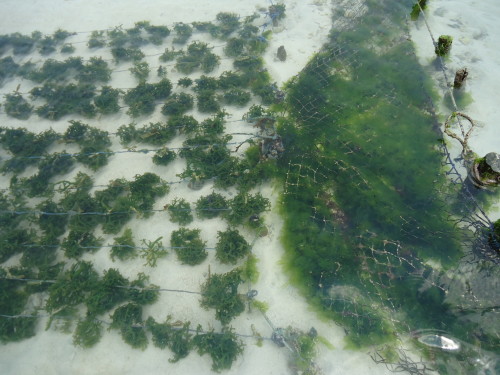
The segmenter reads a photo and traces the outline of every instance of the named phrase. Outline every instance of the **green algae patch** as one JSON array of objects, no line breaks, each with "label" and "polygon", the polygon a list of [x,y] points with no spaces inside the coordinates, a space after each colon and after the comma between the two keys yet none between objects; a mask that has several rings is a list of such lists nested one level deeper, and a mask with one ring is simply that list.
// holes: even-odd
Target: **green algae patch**
[{"label": "green algae patch", "polygon": [[279,132],[286,150],[280,161],[283,185],[282,212],[285,221],[282,238],[286,250],[285,265],[295,283],[305,290],[316,308],[343,326],[347,333],[347,340],[353,348],[392,341],[399,330],[411,330],[414,326],[434,327],[439,321],[446,326],[451,319],[441,294],[424,285],[425,261],[433,261],[448,269],[461,257],[460,233],[449,219],[447,212],[451,211],[440,192],[448,183],[442,172],[442,156],[438,148],[437,122],[426,78],[416,59],[411,42],[400,36],[406,31],[405,16],[410,6],[396,6],[383,2],[367,2],[368,11],[360,17],[353,19],[348,29],[331,31],[330,41],[287,86],[287,98],[281,109],[286,110],[287,116],[279,120]]}]

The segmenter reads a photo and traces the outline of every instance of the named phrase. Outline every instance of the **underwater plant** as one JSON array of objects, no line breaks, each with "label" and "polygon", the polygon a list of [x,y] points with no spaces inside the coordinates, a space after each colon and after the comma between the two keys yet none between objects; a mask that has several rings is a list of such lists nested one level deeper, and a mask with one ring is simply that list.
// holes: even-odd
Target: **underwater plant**
[{"label": "underwater plant", "polygon": [[157,146],[161,146],[165,144],[174,138],[177,132],[177,128],[169,123],[155,122],[157,123],[150,123],[144,126],[137,130],[136,141],[151,144]]},{"label": "underwater plant", "polygon": [[244,106],[249,102],[251,98],[251,94],[248,92],[244,90],[236,88],[234,88],[227,91],[223,94],[223,100],[226,104],[240,106],[240,107]]},{"label": "underwater plant", "polygon": [[149,284],[149,277],[142,272],[138,274],[137,279],[133,280],[130,284],[130,289],[128,289],[128,298],[133,302],[137,304],[142,305],[153,304],[158,300],[159,296],[159,286],[153,284]]},{"label": "underwater plant", "polygon": [[110,155],[107,148],[111,145],[108,132],[97,129],[81,122],[80,121],[70,120],[70,124],[63,136],[64,141],[71,143],[77,143],[81,148],[80,152],[76,156],[76,160],[92,169],[94,171],[107,164],[107,160]]},{"label": "underwater plant", "polygon": [[196,208],[197,216],[203,219],[208,218],[214,218],[221,215],[228,207],[228,203],[226,199],[220,194],[213,192],[210,194],[199,198],[196,203]]},{"label": "underwater plant", "polygon": [[14,94],[7,94],[5,97],[4,108],[6,113],[10,116],[18,119],[25,120],[30,117],[33,110],[33,106],[27,102],[21,94],[16,93]]},{"label": "underwater plant", "polygon": [[197,129],[199,124],[197,120],[193,116],[187,115],[177,115],[171,117],[168,121],[168,126],[172,129],[178,129],[180,133],[189,134],[194,133]]},{"label": "underwater plant", "polygon": [[17,74],[20,67],[20,65],[15,62],[11,56],[6,56],[8,57],[2,58],[0,60],[0,84],[2,84],[5,79],[13,76]]},{"label": "underwater plant", "polygon": [[160,56],[159,59],[162,62],[166,62],[173,61],[179,56],[183,56],[185,51],[181,50],[183,49],[177,50],[173,47],[172,49],[166,48]]},{"label": "underwater plant", "polygon": [[[59,243],[58,238],[50,235],[45,235],[38,239],[34,239],[32,243],[27,244],[23,244],[23,250],[20,262],[21,266],[30,269],[38,268],[40,270],[51,266],[56,259],[57,254],[56,253]],[[41,290],[47,287],[40,284],[36,291],[43,291]]]},{"label": "underwater plant", "polygon": [[201,70],[205,73],[209,73],[211,72],[219,65],[220,61],[220,57],[213,53],[206,53],[203,57],[201,61]]},{"label": "underwater plant", "polygon": [[[240,18],[237,14],[233,13],[225,12],[221,12],[216,15],[217,24],[216,35],[219,38],[224,39],[240,28]],[[216,36],[214,34],[214,30],[210,32],[212,36]]]},{"label": "underwater plant", "polygon": [[225,118],[229,115],[225,110],[221,110],[212,116],[205,119],[200,125],[201,133],[206,135],[210,137],[219,135],[224,132]]},{"label": "underwater plant", "polygon": [[80,347],[85,348],[90,348],[97,344],[100,340],[102,336],[102,322],[94,318],[90,317],[86,317],[86,318],[78,321],[76,328],[73,334],[73,344]]},{"label": "underwater plant", "polygon": [[224,46],[224,53],[229,57],[234,57],[241,56],[245,50],[246,41],[244,39],[238,38],[232,38],[227,41],[225,48]]},{"label": "underwater plant", "polygon": [[160,55],[159,60],[162,62],[167,62],[175,60],[178,56],[182,56],[184,55],[184,51],[182,50],[175,50],[175,48],[169,49],[170,48],[166,48],[162,54]]},{"label": "underwater plant", "polygon": [[104,83],[108,82],[111,78],[111,73],[112,71],[109,67],[107,62],[100,57],[94,57],[96,56],[90,58],[88,62],[83,65],[79,71],[76,78],[82,83],[95,83],[99,82]]},{"label": "underwater plant", "polygon": [[31,53],[34,47],[36,42],[40,39],[40,35],[35,31],[31,36],[21,34],[17,32],[9,35],[9,44],[12,46],[14,55],[25,55]]},{"label": "underwater plant", "polygon": [[46,81],[60,82],[65,81],[74,76],[80,74],[84,66],[82,57],[70,57],[65,60],[61,61],[53,59],[47,59],[39,69],[35,69],[35,66],[24,66],[20,75],[35,82],[40,83]]},{"label": "underwater plant", "polygon": [[46,83],[41,87],[36,87],[30,91],[31,97],[45,99],[47,103],[41,106],[36,108],[36,112],[40,117],[52,120],[58,120],[64,116],[70,114],[79,114],[85,117],[91,117],[95,116],[96,110],[91,101],[95,95],[95,88],[93,85],[84,83],[77,84],[71,83],[67,85],[59,85],[51,83]]},{"label": "underwater plant", "polygon": [[130,194],[128,195],[122,195],[116,196],[114,200],[107,205],[107,207],[103,207],[109,215],[106,215],[102,224],[102,228],[104,233],[111,234],[115,234],[119,232],[123,227],[131,218],[133,214],[137,211],[134,205],[137,204],[134,200]]},{"label": "underwater plant", "polygon": [[242,38],[247,39],[248,39],[256,37],[259,32],[259,28],[251,23],[251,21],[249,22],[245,21],[244,25],[239,29],[237,34]]},{"label": "underwater plant", "polygon": [[42,158],[38,164],[38,172],[30,177],[20,179],[21,185],[26,189],[26,193],[29,197],[33,197],[51,193],[51,185],[48,183],[51,178],[59,174],[64,174],[68,172],[73,168],[74,158],[63,150],[61,153],[53,153]]},{"label": "underwater plant", "polygon": [[216,257],[221,263],[228,264],[234,264],[240,259],[249,254],[251,250],[251,247],[242,235],[237,230],[228,228],[225,232],[218,231],[217,237],[218,241],[216,245]]},{"label": "underwater plant", "polygon": [[170,150],[168,147],[164,147],[159,150],[155,152],[155,154],[152,159],[153,163],[157,165],[161,165],[165,166],[167,165],[175,159],[177,155],[174,151]]},{"label": "underwater plant", "polygon": [[160,237],[153,241],[142,239],[142,243],[145,247],[140,250],[140,257],[146,260],[144,266],[156,267],[158,259],[167,255],[168,254],[167,250],[163,246],[161,239],[164,237]]},{"label": "underwater plant", "polygon": [[225,215],[228,221],[232,225],[239,225],[244,223],[249,220],[251,216],[258,215],[265,211],[269,210],[270,206],[270,201],[259,193],[253,195],[241,192],[233,198],[229,203],[231,210]]},{"label": "underwater plant", "polygon": [[[90,212],[101,212],[102,208],[98,201],[90,195],[86,189],[79,189],[72,191],[66,191],[65,195],[60,201],[61,206],[67,211],[73,211],[81,213]],[[71,215],[69,221],[69,229],[79,232],[92,232],[95,227],[103,221],[103,216],[99,215],[83,215]]]},{"label": "underwater plant", "polygon": [[149,76],[150,70],[149,65],[147,62],[143,61],[139,62],[137,60],[129,70],[136,79],[140,82],[146,82],[146,81]]},{"label": "underwater plant", "polygon": [[212,331],[204,333],[201,333],[201,327],[199,327],[197,333],[193,339],[193,343],[197,348],[197,350],[200,355],[209,354],[212,360],[212,370],[218,372],[222,370],[230,369],[233,363],[236,359],[243,351],[243,344],[240,339],[238,339],[232,328],[224,327],[220,333]]},{"label": "underwater plant", "polygon": [[84,302],[87,294],[94,288],[99,279],[100,278],[90,262],[83,261],[79,261],[74,264],[66,271],[60,274],[54,283],[48,288],[49,296],[46,302],[45,309],[50,313],[67,306],[72,307]]},{"label": "underwater plant", "polygon": [[257,265],[258,260],[256,256],[251,253],[249,253],[245,262],[242,266],[240,266],[242,280],[248,282],[255,284],[258,280],[259,276],[259,273]]},{"label": "underwater plant", "polygon": [[265,85],[254,87],[253,86],[252,91],[255,95],[260,97],[263,104],[266,105],[270,105],[276,102],[277,101],[276,97],[277,89],[275,85],[273,84],[263,84]]},{"label": "underwater plant", "polygon": [[2,246],[0,249],[0,262],[2,263],[8,260],[12,256],[23,251],[23,245],[32,244],[34,240],[35,234],[32,230],[23,229],[19,228],[14,229],[0,232],[0,239]]},{"label": "underwater plant", "polygon": [[286,5],[284,4],[274,4],[268,7],[268,13],[272,20],[273,20],[273,24],[277,21],[284,19],[286,16]]},{"label": "underwater plant", "polygon": [[181,327],[175,326],[171,321],[171,316],[169,315],[164,323],[157,323],[151,316],[146,321],[146,326],[152,335],[153,344],[157,347],[161,349],[168,347],[174,354],[173,358],[169,358],[169,362],[174,363],[187,356],[192,348],[192,336],[190,332],[190,322],[186,322]]},{"label": "underwater plant", "polygon": [[[68,224],[68,215],[57,215],[64,212],[64,209],[55,202],[49,199],[40,203],[35,207],[41,212],[38,216],[38,224],[40,228],[46,236],[54,238],[58,237],[65,233],[67,222]],[[54,213],[55,215],[48,215],[44,213]]]},{"label": "underwater plant", "polygon": [[131,30],[131,33],[128,33],[120,26],[106,32],[109,41],[108,45],[113,48],[124,48],[128,44],[130,35],[134,33],[136,37],[140,33],[140,29],[135,29],[135,32]]},{"label": "underwater plant", "polygon": [[150,114],[154,111],[156,100],[166,99],[170,95],[172,88],[171,82],[166,77],[159,82],[155,84],[146,83],[142,82],[136,87],[127,91],[124,97],[124,101],[129,107],[127,113],[133,117]]},{"label": "underwater plant", "polygon": [[61,247],[64,251],[65,256],[69,258],[79,258],[86,252],[94,252],[98,250],[102,243],[102,238],[96,238],[93,233],[89,232],[83,232],[71,230],[68,235],[63,241]]},{"label": "underwater plant", "polygon": [[214,70],[219,63],[220,59],[218,56],[211,52],[209,46],[205,43],[197,41],[189,44],[186,53],[177,57],[175,68],[180,72],[184,74],[190,74],[199,69],[201,69],[204,73],[208,73]]},{"label": "underwater plant", "polygon": [[132,234],[132,230],[127,227],[121,236],[114,238],[114,242],[110,252],[110,257],[114,262],[116,257],[122,261],[135,258],[137,255],[135,250],[136,246]]},{"label": "underwater plant", "polygon": [[60,52],[64,54],[70,54],[75,52],[75,48],[72,44],[68,43],[66,43],[61,47]]},{"label": "underwater plant", "polygon": [[48,55],[56,51],[56,49],[57,41],[53,38],[50,36],[46,36],[37,41],[38,52],[42,55]]},{"label": "underwater plant", "polygon": [[112,88],[111,86],[102,86],[99,94],[94,97],[93,101],[97,111],[103,114],[108,114],[117,113],[120,109],[118,102],[118,100],[122,92],[121,90]]},{"label": "underwater plant", "polygon": [[435,51],[436,55],[443,57],[444,56],[448,55],[451,49],[453,40],[453,37],[449,35],[440,35],[438,39],[437,46],[436,44]]},{"label": "underwater plant", "polygon": [[197,134],[183,143],[184,148],[179,152],[179,156],[184,157],[187,162],[187,169],[178,177],[185,178],[192,178],[203,179],[212,178],[220,175],[226,166],[224,165],[232,162],[229,151],[226,145],[231,137],[208,134]]},{"label": "underwater plant", "polygon": [[58,42],[59,43],[60,43],[66,40],[67,38],[77,34],[74,32],[69,32],[65,30],[61,29],[57,29],[52,35],[52,38]]},{"label": "underwater plant", "polygon": [[149,35],[149,40],[152,44],[157,45],[161,45],[166,37],[170,35],[170,29],[166,26],[159,26],[151,25],[147,24],[146,26],[145,24],[145,29]]},{"label": "underwater plant", "polygon": [[218,89],[218,81],[215,77],[205,76],[207,75],[202,75],[201,77],[195,80],[195,87],[192,89],[196,92],[206,91],[210,91],[212,92]]},{"label": "underwater plant", "polygon": [[193,81],[191,78],[187,77],[182,77],[184,78],[180,78],[177,83],[179,86],[187,88],[188,87],[192,85]]},{"label": "underwater plant", "polygon": [[185,44],[192,34],[192,27],[189,25],[181,22],[176,24],[175,24],[174,28],[175,34],[173,41],[174,44]]},{"label": "underwater plant", "polygon": [[104,272],[102,279],[98,281],[92,290],[87,294],[85,301],[87,308],[87,316],[91,317],[105,313],[124,301],[128,298],[128,290],[121,287],[126,287],[129,285],[129,281],[124,277],[120,273],[117,269],[111,268]]},{"label": "underwater plant", "polygon": [[231,71],[225,71],[219,76],[218,81],[217,88],[224,90],[232,89],[237,88],[245,88],[249,86],[249,81],[247,76],[243,74],[238,73]]},{"label": "underwater plant", "polygon": [[208,90],[204,90],[197,93],[197,107],[200,112],[205,113],[209,113],[220,112],[221,108],[218,98],[214,91]]},{"label": "underwater plant", "polygon": [[48,130],[37,134],[30,132],[24,128],[0,128],[0,142],[4,148],[14,155],[12,159],[5,160],[1,168],[2,173],[11,172],[18,173],[23,171],[27,166],[39,163],[41,159],[37,158],[30,158],[33,156],[45,155],[47,149],[55,140],[59,139],[60,136],[52,130]]},{"label": "underwater plant", "polygon": [[18,282],[13,280],[7,280],[8,277],[15,273],[11,267],[8,271],[0,266],[0,289],[2,292],[0,295],[0,307],[2,314],[7,315],[0,318],[0,342],[5,343],[19,341],[34,336],[37,323],[37,317],[15,318],[8,318],[9,315],[13,316],[23,313],[29,296],[24,287],[20,286]]},{"label": "underwater plant", "polygon": [[152,208],[156,198],[162,197],[169,192],[169,185],[157,175],[149,172],[147,172],[142,175],[137,175],[134,177],[134,181],[130,182],[130,197],[136,210],[142,213],[147,218],[151,213],[149,212]]},{"label": "underwater plant", "polygon": [[124,96],[124,101],[129,107],[127,114],[133,117],[138,117],[141,115],[146,115],[150,114],[154,111],[155,107],[155,103],[156,99],[153,92],[153,84],[149,84],[144,82],[140,82],[138,86],[134,88],[127,91]]},{"label": "underwater plant", "polygon": [[233,67],[243,72],[249,72],[254,73],[258,71],[263,68],[263,62],[262,58],[258,56],[248,55],[244,55],[237,58],[233,61]]},{"label": "underwater plant", "polygon": [[194,101],[193,96],[187,93],[180,92],[182,93],[175,93],[170,96],[165,102],[162,108],[162,113],[165,115],[180,115],[184,113],[193,108]]},{"label": "underwater plant", "polygon": [[167,210],[168,210],[171,222],[177,223],[180,225],[187,225],[193,221],[193,216],[191,210],[190,204],[183,198],[176,198],[168,205]]},{"label": "underwater plant", "polygon": [[142,325],[142,306],[134,303],[128,303],[128,304],[118,307],[111,316],[112,320],[110,328],[115,329],[119,329],[120,332],[124,341],[132,347],[143,350],[147,347],[148,341],[144,327]]},{"label": "underwater plant", "polygon": [[146,55],[138,48],[132,47],[128,48],[120,47],[111,48],[111,52],[114,59],[115,63],[126,62],[131,61],[136,62],[142,60]]},{"label": "underwater plant", "polygon": [[137,140],[139,132],[137,128],[135,123],[131,123],[126,125],[121,125],[118,129],[116,133],[117,135],[120,139],[120,143],[125,146],[129,145],[131,143]]},{"label": "underwater plant", "polygon": [[210,308],[214,308],[216,312],[215,316],[223,325],[227,325],[235,317],[239,315],[244,311],[245,307],[242,297],[238,293],[238,285],[242,282],[240,270],[236,269],[224,274],[212,274],[201,287],[202,297],[200,301],[201,306],[206,309]]},{"label": "underwater plant", "polygon": [[250,107],[248,112],[247,112],[243,115],[242,119],[250,123],[253,123],[259,120],[263,117],[270,117],[271,115],[265,108],[260,105],[255,104]]},{"label": "underwater plant", "polygon": [[193,265],[197,265],[203,262],[208,255],[205,249],[206,242],[201,240],[199,229],[193,229],[181,228],[171,233],[171,246],[174,248],[178,258],[183,264]]},{"label": "underwater plant", "polygon": [[417,2],[413,5],[412,10],[410,15],[412,20],[414,21],[417,20],[420,14],[420,9],[425,10],[427,7],[427,0],[417,0]]},{"label": "underwater plant", "polygon": [[92,31],[90,38],[87,44],[88,48],[92,48],[91,49],[104,47],[106,44],[105,36],[104,35],[104,31]]}]

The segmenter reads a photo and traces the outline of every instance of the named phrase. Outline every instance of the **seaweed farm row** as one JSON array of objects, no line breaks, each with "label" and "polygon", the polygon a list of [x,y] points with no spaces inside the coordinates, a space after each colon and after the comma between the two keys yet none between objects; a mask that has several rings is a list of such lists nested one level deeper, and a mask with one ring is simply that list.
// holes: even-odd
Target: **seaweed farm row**
[{"label": "seaweed farm row", "polygon": [[[274,175],[276,160],[272,153],[280,143],[274,128],[275,118],[265,106],[283,99],[264,68],[262,57],[271,32],[253,24],[258,15],[243,19],[232,13],[218,13],[216,23],[175,24],[172,47],[157,55],[161,64],[154,75],[140,48],[150,42],[159,47],[169,40],[170,29],[139,21],[133,29],[91,32],[88,48],[105,54],[85,60],[81,56],[21,63],[22,58],[36,51],[46,58],[60,46],[62,54],[75,52],[65,40],[73,34],[59,30],[51,36],[12,34],[0,37],[1,45],[0,77],[5,86],[22,79],[22,85],[37,85],[24,94],[18,88],[6,96],[0,110],[23,126],[3,126],[0,131],[2,173],[11,181],[1,192],[1,268],[0,338],[5,343],[29,338],[38,333],[43,320],[51,328],[73,334],[73,344],[84,349],[96,346],[108,327],[134,348],[145,350],[150,340],[157,348],[169,348],[172,363],[184,358],[192,351],[211,356],[213,371],[227,370],[243,351],[243,337],[261,344],[266,337],[257,332],[245,335],[232,329],[232,321],[247,309],[260,321],[268,306],[255,298],[255,292],[242,292],[258,279],[257,259],[251,250],[256,240],[268,234],[264,213],[270,209],[270,200],[261,194],[258,187]],[[156,285],[152,280],[165,271],[165,261],[182,268],[176,272],[192,273],[199,286]],[[185,294],[192,299],[185,308],[200,300],[192,315],[198,320],[192,323],[183,316],[173,316],[163,299],[163,294]],[[138,85],[129,89],[113,88],[115,74],[129,71]],[[209,43],[193,39],[192,26],[223,45],[221,59]],[[282,333],[290,343],[300,340],[312,343],[316,338],[291,327]],[[272,6],[267,9],[266,22],[277,23],[285,17],[285,6]],[[121,160],[129,154],[134,167],[144,171],[126,179]],[[301,366],[307,369],[312,353],[311,347],[304,360],[300,350],[291,357],[301,358]],[[145,313],[154,305],[161,305],[161,320]],[[125,111],[135,122],[115,124]],[[33,114],[50,123],[42,132]],[[108,62],[109,53],[118,67],[114,70]],[[176,275],[162,276],[160,280],[175,280]],[[213,312],[204,318],[199,312],[205,309]],[[227,120],[236,111],[241,118]],[[222,63],[227,69],[215,76]]]}]

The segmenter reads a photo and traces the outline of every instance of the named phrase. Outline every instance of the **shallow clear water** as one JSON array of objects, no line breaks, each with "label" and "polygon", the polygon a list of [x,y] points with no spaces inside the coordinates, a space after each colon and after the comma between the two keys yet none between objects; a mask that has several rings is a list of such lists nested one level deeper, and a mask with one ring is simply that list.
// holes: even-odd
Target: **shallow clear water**
[{"label": "shallow clear water", "polygon": [[[275,85],[264,64],[258,57],[266,51],[270,31],[280,31],[279,12],[266,5],[255,20],[237,18],[234,31],[220,17],[211,26],[198,24],[192,36],[178,24],[167,31],[146,24],[94,34],[95,49],[75,45],[78,52],[104,57],[99,61],[66,60],[67,65],[45,64],[51,58],[62,60],[74,55],[70,43],[37,35],[0,38],[3,86],[13,92],[2,103],[3,196],[1,221],[2,261],[1,340],[20,351],[43,334],[44,324],[51,326],[48,334],[67,331],[65,336],[53,336],[54,342],[82,347],[119,348],[126,344],[146,351],[140,365],[156,360],[150,347],[168,348],[170,359],[180,359],[195,351],[212,354],[208,367],[172,368],[193,373],[232,367],[234,358],[240,358],[234,373],[253,373],[242,362],[250,348],[247,335],[258,341],[262,331],[266,351],[277,351],[269,336],[281,337],[290,353],[290,371],[318,369],[310,359],[319,340],[304,328],[276,329],[272,321],[288,326],[273,309],[273,296],[252,302],[251,286],[258,285],[264,292],[269,285],[258,284],[254,270],[269,270],[244,250],[266,259],[257,246],[271,250],[273,224],[267,215],[270,180],[281,194],[272,203],[284,222],[280,238],[285,249],[284,262],[288,276],[317,313],[343,328],[348,349],[371,349],[373,361],[426,373],[432,369],[440,373],[493,374],[500,367],[497,310],[499,275],[494,251],[481,230],[489,219],[476,209],[484,194],[467,190],[456,170],[463,161],[450,159],[442,140],[433,83],[418,61],[407,28],[412,2],[346,1],[334,8],[333,25],[326,44],[281,91]],[[250,329],[246,321],[268,303],[271,313]],[[214,256],[222,237],[233,244]],[[227,39],[244,30],[248,35],[230,45]],[[67,39],[89,43],[87,32]],[[166,46],[185,51],[180,56],[170,50],[158,61]],[[73,355],[83,359],[89,349],[76,348]],[[251,112],[251,104],[262,104],[265,113]],[[180,93],[186,94],[184,103],[168,101]],[[160,286],[165,293],[135,289]],[[188,299],[190,293],[200,298],[201,306]],[[179,79],[193,77],[194,83],[183,85]],[[7,131],[22,126],[32,133]],[[198,38],[210,45],[190,44]],[[10,369],[28,369],[10,362]],[[181,289],[182,297],[167,297]],[[217,111],[225,107],[231,118]],[[235,76],[219,74],[230,69]]]}]

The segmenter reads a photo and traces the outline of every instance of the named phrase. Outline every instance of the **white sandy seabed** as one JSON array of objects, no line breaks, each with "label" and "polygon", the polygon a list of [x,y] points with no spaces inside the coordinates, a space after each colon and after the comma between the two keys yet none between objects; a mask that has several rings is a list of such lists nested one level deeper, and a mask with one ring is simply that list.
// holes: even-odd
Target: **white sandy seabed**
[{"label": "white sandy seabed", "polygon": [[[172,25],[176,22],[213,21],[217,12],[230,11],[245,16],[271,4],[262,0],[182,0],[122,0],[118,1],[88,0],[26,0],[22,1],[4,0],[0,4],[0,34],[15,32],[30,33],[35,30],[51,33],[60,28],[70,31],[88,32],[117,26],[130,27],[137,21],[148,20],[153,24]],[[208,356],[201,357],[194,352],[176,364],[168,363],[169,351],[156,348],[151,343],[145,351],[131,349],[115,331],[104,333],[100,342],[91,349],[85,350],[72,346],[72,336],[52,329],[46,331],[42,320],[37,335],[30,339],[3,346],[0,351],[0,361],[2,374],[196,374],[209,373],[211,362]],[[266,215],[266,222],[270,229],[269,235],[255,242],[253,250],[259,261],[260,279],[254,287],[259,291],[258,299],[269,303],[268,315],[276,326],[292,326],[306,331],[313,327],[334,346],[334,351],[320,346],[317,363],[325,374],[390,374],[384,366],[375,364],[366,353],[343,350],[344,331],[331,322],[319,321],[295,288],[289,285],[279,263],[284,252],[279,241],[281,222],[275,210]],[[274,80],[280,85],[299,72],[326,40],[331,22],[331,3],[326,0],[286,1],[286,19],[282,27],[274,30],[265,58],[266,66]],[[104,249],[83,258],[92,261],[98,272],[117,266],[124,277],[135,278],[138,272],[146,272],[153,283],[165,288],[197,290],[206,278],[206,264],[194,267],[181,265],[172,254],[159,261],[156,268],[144,269],[142,260],[114,263],[109,259],[108,251]],[[486,51],[479,48],[466,56],[471,73],[469,87],[475,99],[469,113],[486,125],[476,133],[473,145],[479,154],[494,150],[495,143],[490,131],[495,125],[492,78],[494,71],[485,60],[480,72],[472,68]],[[226,374],[289,374],[287,351],[267,341],[259,348],[252,339],[245,339],[244,353]],[[162,293],[158,302],[144,309],[144,314],[162,322],[169,313],[175,319],[191,321],[193,327],[200,323],[204,328],[219,328],[213,312],[200,309],[197,295]],[[130,179],[136,174],[149,171],[158,174],[167,181],[177,179],[175,175],[183,171],[185,164],[179,160],[167,168],[153,165],[149,156],[140,154],[122,154],[111,157],[108,165],[93,175],[96,184],[104,184],[113,179],[122,177]],[[133,228],[135,238],[153,240],[160,236],[168,238],[171,231],[178,228],[160,213],[148,219],[135,220],[127,226]],[[242,314],[231,323],[237,333],[252,334],[251,324],[264,336],[269,337],[271,332],[261,315],[255,312]],[[1,116],[2,126],[29,127],[33,132],[51,128],[59,132],[64,131],[67,121],[52,122],[36,118],[24,122]],[[168,195],[157,202],[155,208],[162,207],[175,197],[186,197],[191,203],[210,192],[210,186],[194,192],[184,184],[175,184]],[[209,248],[215,245],[217,231],[225,228],[223,221],[195,219],[189,228],[200,228]],[[120,114],[83,122],[111,132],[131,121],[126,114]],[[463,30],[464,42],[471,46],[478,41],[489,42],[493,53],[492,33],[480,22],[474,26],[482,40]],[[430,5],[431,19],[441,17],[453,26],[452,20],[443,9],[453,8],[453,1],[435,0]],[[82,42],[88,39],[88,33],[80,33],[71,40],[77,48],[75,55],[86,58],[93,56]],[[134,87],[135,83],[130,74],[113,73],[111,87]],[[214,273],[225,272],[230,268],[218,264],[210,253],[208,261]],[[286,62],[276,61],[275,50],[283,44],[289,54]],[[261,192],[275,203],[278,192],[266,186]],[[162,52],[164,47],[157,48],[149,46],[143,50],[147,54]],[[415,39],[423,41],[427,37],[422,30],[414,30]],[[27,93],[32,87],[32,82],[23,81],[20,90]],[[16,89],[17,83],[2,87],[2,93]],[[423,63],[430,58],[426,50],[419,51]],[[147,121],[161,121],[158,110]],[[181,76],[169,71],[169,78],[174,82]],[[215,74],[231,69],[223,63]],[[239,125],[232,125],[231,131],[248,130]],[[66,179],[70,179],[79,171],[92,172],[79,167]],[[455,42],[453,51],[460,52],[460,43]],[[205,117],[195,112],[190,114],[201,120]],[[239,119],[243,113],[234,112],[234,119]],[[106,243],[112,243],[112,236],[104,237]],[[151,67],[157,65],[157,60],[150,60]],[[1,181],[1,187],[6,187],[9,181]],[[118,143],[113,143],[113,149],[121,148]],[[468,16],[476,9],[471,7]],[[499,58],[496,52],[490,56]],[[462,1],[473,4],[472,0]]]}]

